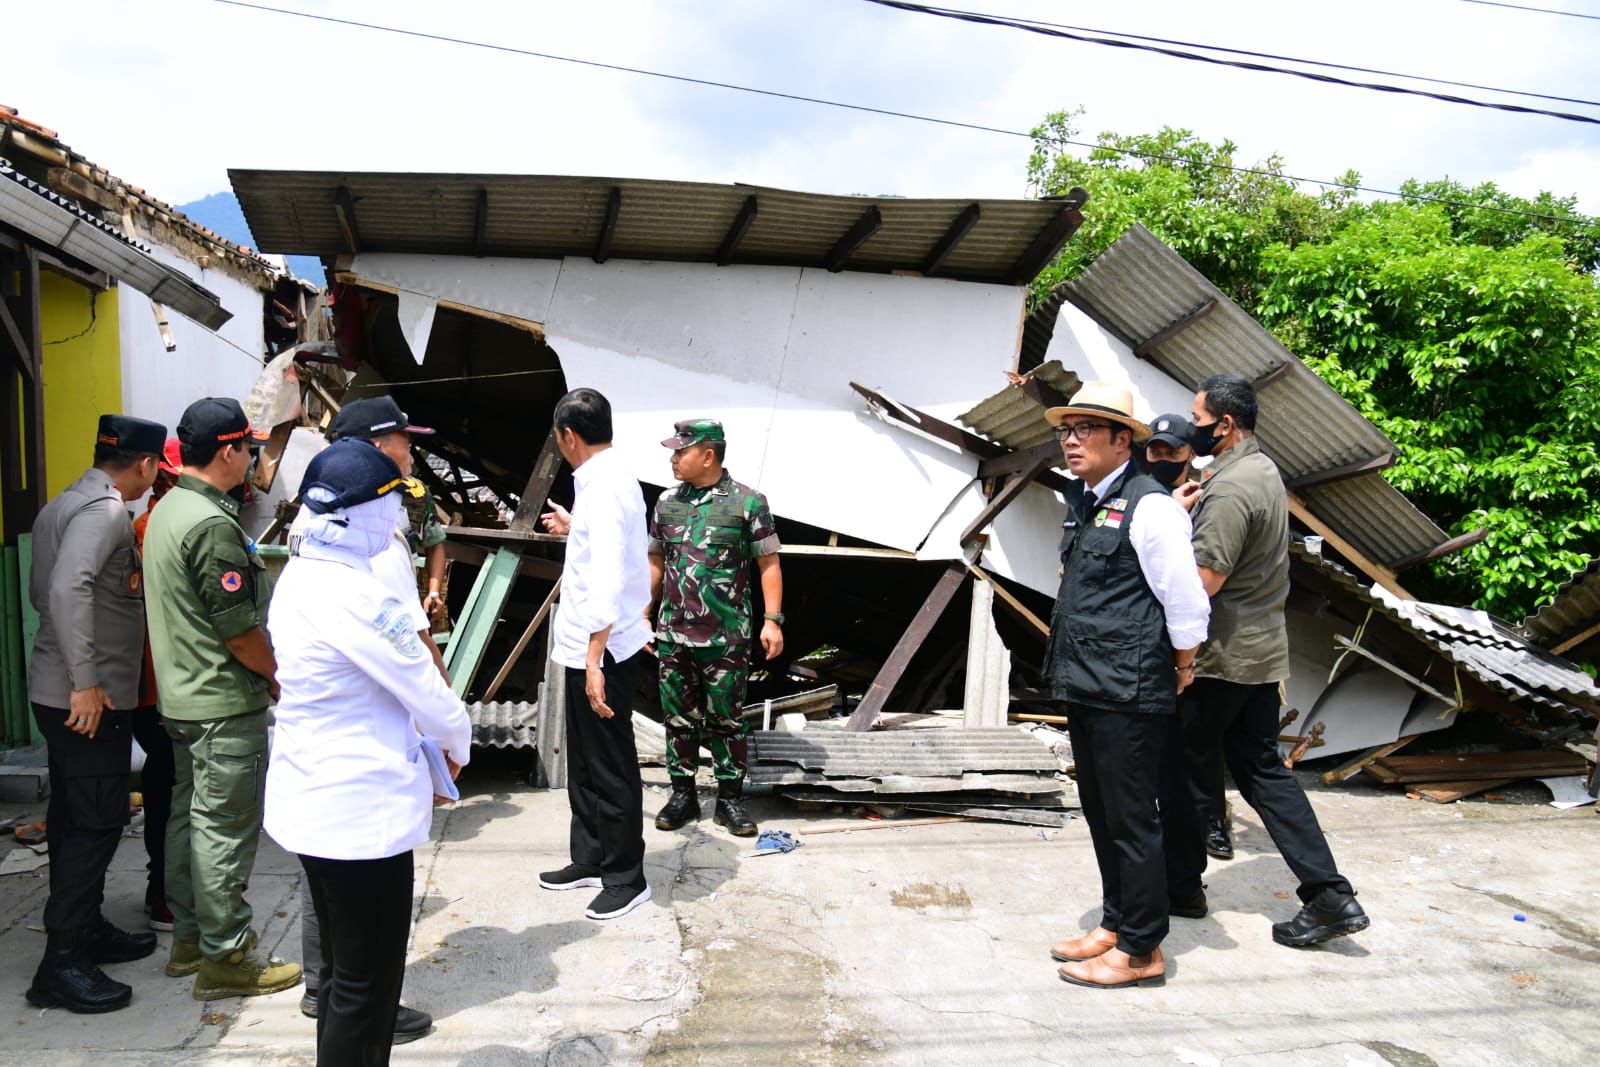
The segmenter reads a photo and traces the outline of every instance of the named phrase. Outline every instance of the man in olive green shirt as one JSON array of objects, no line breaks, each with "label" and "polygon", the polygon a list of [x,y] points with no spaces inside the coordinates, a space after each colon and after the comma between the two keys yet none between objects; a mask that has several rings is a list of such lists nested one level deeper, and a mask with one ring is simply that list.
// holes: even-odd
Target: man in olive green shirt
[{"label": "man in olive green shirt", "polygon": [[277,697],[274,656],[264,628],[270,590],[265,568],[238,522],[238,504],[228,493],[246,480],[253,437],[242,409],[233,399],[206,398],[189,406],[177,428],[185,471],[148,522],[144,551],[147,612],[160,711],[175,748],[176,774],[167,835],[167,895],[174,918],[174,942],[166,972],[173,977],[196,974],[194,997],[203,1000],[275,992],[300,982],[300,966],[257,956],[251,909],[244,897],[261,833],[269,702]]},{"label": "man in olive green shirt", "polygon": [[1196,657],[1196,681],[1179,697],[1179,718],[1183,734],[1182,759],[1168,762],[1166,791],[1174,803],[1162,805],[1169,895],[1186,906],[1185,917],[1204,916],[1205,825],[1210,803],[1206,788],[1220,751],[1243,799],[1256,810],[1278,849],[1298,879],[1302,909],[1293,919],[1272,925],[1276,942],[1303,948],[1364,929],[1370,924],[1348,880],[1341,875],[1300,783],[1278,752],[1279,686],[1290,675],[1284,606],[1288,591],[1288,498],[1276,465],[1261,450],[1254,436],[1258,405],[1253,383],[1238,375],[1215,375],[1203,381],[1193,403],[1191,443],[1197,455],[1217,455],[1199,485],[1183,486],[1174,493],[1193,510],[1193,547],[1201,581],[1212,600],[1209,636]]}]

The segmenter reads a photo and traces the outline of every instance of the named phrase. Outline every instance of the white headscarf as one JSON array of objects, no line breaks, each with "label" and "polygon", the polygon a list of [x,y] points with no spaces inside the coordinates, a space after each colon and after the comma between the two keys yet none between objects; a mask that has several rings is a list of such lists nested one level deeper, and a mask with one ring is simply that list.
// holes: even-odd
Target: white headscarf
[{"label": "white headscarf", "polygon": [[[309,558],[320,558],[343,563],[361,570],[370,571],[370,560],[386,548],[393,537],[404,506],[400,492],[391,492],[374,500],[338,511],[314,515],[301,535],[299,555]],[[319,487],[308,489],[307,502],[330,499],[328,491]]]}]

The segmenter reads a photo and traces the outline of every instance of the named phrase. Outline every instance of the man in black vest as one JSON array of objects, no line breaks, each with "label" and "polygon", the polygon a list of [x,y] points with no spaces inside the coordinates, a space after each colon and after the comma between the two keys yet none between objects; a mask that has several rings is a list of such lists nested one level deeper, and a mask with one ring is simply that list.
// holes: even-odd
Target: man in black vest
[{"label": "man in black vest", "polygon": [[1133,417],[1131,392],[1109,382],[1086,382],[1069,405],[1047,410],[1068,466],[1083,488],[1067,492],[1068,513],[1061,542],[1062,578],[1053,614],[1045,675],[1054,697],[1066,706],[1081,804],[1091,834],[1103,887],[1102,917],[1094,931],[1051,947],[1063,980],[1100,989],[1164,982],[1165,961],[1158,947],[1168,931],[1168,895],[1157,794],[1163,756],[1174,726],[1177,695],[1191,681],[1195,650],[1205,637],[1210,607],[1195,568],[1188,517],[1161,484],[1130,463],[1133,444],[1150,436],[1148,428]]}]

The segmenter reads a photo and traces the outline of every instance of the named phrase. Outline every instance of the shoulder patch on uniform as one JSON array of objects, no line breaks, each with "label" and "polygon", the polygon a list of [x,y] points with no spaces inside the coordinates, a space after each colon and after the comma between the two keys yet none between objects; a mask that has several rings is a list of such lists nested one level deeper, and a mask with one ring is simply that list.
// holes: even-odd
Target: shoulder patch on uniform
[{"label": "shoulder patch on uniform", "polygon": [[383,601],[373,622],[373,628],[403,656],[409,659],[421,658],[424,650],[413,626],[413,617],[398,598],[389,597]]},{"label": "shoulder patch on uniform", "polygon": [[236,570],[230,570],[225,572],[220,576],[219,583],[224,590],[231,593],[239,591],[242,586],[242,578],[240,573]]}]

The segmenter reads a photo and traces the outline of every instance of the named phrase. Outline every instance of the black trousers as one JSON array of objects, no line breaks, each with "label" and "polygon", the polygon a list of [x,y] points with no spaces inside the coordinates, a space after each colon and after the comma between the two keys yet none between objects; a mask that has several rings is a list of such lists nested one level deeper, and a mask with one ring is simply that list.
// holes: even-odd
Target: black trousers
[{"label": "black trousers", "polygon": [[572,863],[600,869],[605,887],[644,888],[643,791],[631,718],[637,655],[619,664],[608,651],[604,661],[606,702],[615,714],[611,719],[601,719],[592,709],[585,692],[585,670],[566,667],[566,706],[568,791],[571,814],[570,849]]},{"label": "black trousers", "polygon": [[100,918],[106,872],[129,817],[128,788],[132,735],[127,711],[103,711],[96,735],[91,739],[66,728],[68,710],[33,704],[35,719],[46,739],[50,795],[47,806],[50,893],[44,912],[44,924],[50,932],[87,928]]},{"label": "black trousers", "polygon": [[1102,882],[1102,928],[1118,933],[1118,948],[1131,955],[1146,955],[1161,944],[1169,930],[1167,883],[1158,795],[1163,756],[1174,733],[1173,715],[1101,711],[1068,705],[1067,713],[1080,802],[1089,829]]},{"label": "black trousers", "polygon": [[165,863],[167,826],[171,811],[175,771],[175,757],[171,739],[162,726],[157,707],[149,706],[132,711],[131,724],[133,737],[146,755],[141,781],[145,815],[144,842],[148,863],[146,903],[153,906],[165,903]]},{"label": "black trousers", "polygon": [[317,1062],[320,1067],[378,1067],[389,1063],[405,967],[406,947],[410,926],[414,872],[412,852],[408,851],[379,860],[332,860],[304,855],[300,858],[320,928],[327,976],[317,987]]},{"label": "black trousers", "polygon": [[1205,823],[1211,812],[1207,782],[1222,757],[1244,801],[1258,813],[1277,848],[1299,881],[1300,900],[1309,901],[1326,889],[1352,894],[1350,883],[1339,873],[1320,826],[1297,778],[1283,763],[1277,744],[1280,701],[1276,683],[1250,685],[1200,677],[1179,697],[1179,720],[1182,726],[1182,750],[1168,761],[1163,787],[1163,817],[1170,890],[1175,897],[1199,892],[1206,867]]}]

